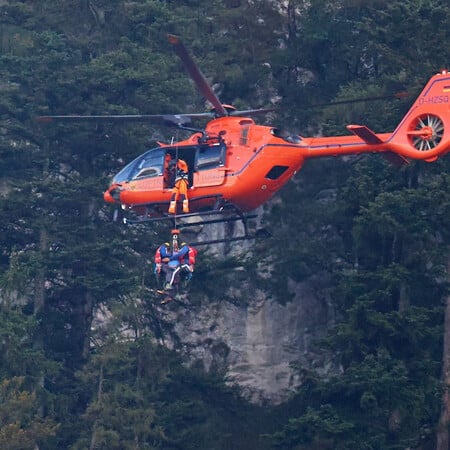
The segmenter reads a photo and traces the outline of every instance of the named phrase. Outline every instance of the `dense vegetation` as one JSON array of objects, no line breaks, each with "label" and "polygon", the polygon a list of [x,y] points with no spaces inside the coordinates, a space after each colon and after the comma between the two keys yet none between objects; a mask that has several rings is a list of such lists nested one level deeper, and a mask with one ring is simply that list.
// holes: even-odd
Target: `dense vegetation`
[{"label": "dense vegetation", "polygon": [[[445,0],[327,0],[275,2],[264,0],[183,1],[139,0],[12,0],[0,2],[0,196],[1,211],[0,296],[0,448],[7,449],[360,449],[434,448],[437,431],[449,430],[445,419],[438,428],[442,398],[444,315],[448,294],[450,200],[449,157],[433,164],[413,163],[401,171],[374,157],[317,161],[304,168],[266,211],[266,220],[275,232],[274,240],[255,246],[253,261],[280,260],[279,277],[266,285],[268,293],[286,285],[287,276],[297,281],[325,271],[333,276],[333,297],[341,320],[320,345],[334,353],[342,373],[328,380],[298,368],[305,382],[289,403],[276,408],[251,406],[223,384],[220,376],[182,367],[177,355],[157,344],[158,326],[151,307],[140,301],[149,279],[148,261],[159,237],[144,230],[126,230],[110,222],[111,212],[100,197],[109,177],[150,143],[171,138],[170,132],[151,126],[38,126],[32,119],[42,113],[152,113],[203,111],[205,107],[164,38],[166,32],[181,35],[217,88],[222,101],[245,109],[276,104],[280,110],[271,120],[302,134],[344,132],[347,122],[364,123],[376,131],[393,130],[412,99],[317,108],[311,106],[345,98],[380,95],[407,89],[414,96],[433,72],[450,65],[448,39],[450,8]],[[91,332],[92,311],[105,303],[115,314],[102,335]],[[126,323],[130,340],[118,339]]]}]

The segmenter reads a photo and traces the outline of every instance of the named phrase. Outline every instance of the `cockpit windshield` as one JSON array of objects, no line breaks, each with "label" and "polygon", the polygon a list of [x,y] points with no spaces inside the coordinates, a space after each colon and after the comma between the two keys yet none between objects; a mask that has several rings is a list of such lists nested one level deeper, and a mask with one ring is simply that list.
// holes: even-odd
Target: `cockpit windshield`
[{"label": "cockpit windshield", "polygon": [[123,168],[114,178],[112,182],[114,184],[142,178],[155,177],[163,174],[163,169],[165,150],[161,148],[156,148],[148,151],[141,155]]}]

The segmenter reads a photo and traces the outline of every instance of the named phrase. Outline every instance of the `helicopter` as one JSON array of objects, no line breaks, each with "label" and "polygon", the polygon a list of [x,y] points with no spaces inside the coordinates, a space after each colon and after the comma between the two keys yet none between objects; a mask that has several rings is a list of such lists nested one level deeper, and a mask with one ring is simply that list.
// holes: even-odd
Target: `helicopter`
[{"label": "helicopter", "polygon": [[[245,229],[244,239],[250,238],[247,228],[247,220],[255,215],[249,214],[274,196],[302,167],[306,160],[321,157],[378,153],[392,163],[401,166],[413,159],[433,162],[450,151],[450,75],[446,69],[432,76],[395,130],[391,132],[376,133],[364,125],[350,124],[346,127],[350,134],[343,136],[321,137],[306,137],[291,134],[276,127],[257,124],[251,117],[273,111],[269,109],[238,110],[221,102],[178,36],[168,35],[168,40],[200,92],[214,106],[210,112],[191,114],[156,115],[42,116],[38,118],[41,122],[59,121],[158,121],[192,133],[187,139],[171,144],[161,143],[137,157],[114,176],[103,196],[106,201],[134,214],[131,218],[124,217],[124,223],[137,223],[162,220],[175,220],[191,216],[218,215],[218,219],[204,220],[200,223],[210,223],[242,219]],[[182,212],[180,201],[174,213],[168,214],[169,205],[172,198],[173,185],[166,173],[169,159],[186,161],[188,168],[188,180],[189,212]],[[193,119],[209,119],[203,130],[190,127]]]}]

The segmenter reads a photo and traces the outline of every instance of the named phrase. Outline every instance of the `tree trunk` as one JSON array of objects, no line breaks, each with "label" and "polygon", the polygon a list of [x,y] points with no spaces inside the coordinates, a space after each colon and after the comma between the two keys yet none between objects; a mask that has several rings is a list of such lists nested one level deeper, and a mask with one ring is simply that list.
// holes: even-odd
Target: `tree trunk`
[{"label": "tree trunk", "polygon": [[[446,300],[443,347],[443,358],[442,381],[443,389],[441,407],[441,412],[436,435],[436,450],[449,450],[449,435],[450,413],[450,331],[450,294]],[[447,279],[450,279],[450,254],[447,261]]]},{"label": "tree trunk", "polygon": [[398,309],[400,313],[404,313],[405,312],[409,309],[410,305],[410,301],[409,288],[406,282],[402,282],[400,286],[399,293],[399,298]]},{"label": "tree trunk", "polygon": [[[104,379],[103,370],[103,362],[100,366],[99,377],[98,385],[97,404],[100,405],[102,401],[103,383]],[[98,419],[97,417],[94,421],[92,428],[90,446],[89,445],[89,450],[93,450],[96,448],[97,432]]]},{"label": "tree trunk", "polygon": [[82,357],[86,359],[88,357],[90,349],[90,341],[91,335],[90,331],[92,323],[93,317],[94,298],[90,292],[87,292],[84,297],[85,302],[84,300],[83,311],[79,313],[81,313],[84,327],[83,338],[83,342]]},{"label": "tree trunk", "polygon": [[[45,300],[45,268],[41,267],[35,279],[34,312],[36,314],[40,312],[44,306]],[[41,226],[40,233],[40,239],[39,246],[40,254],[45,255],[48,249],[48,244],[49,240],[48,233],[44,226]]]}]

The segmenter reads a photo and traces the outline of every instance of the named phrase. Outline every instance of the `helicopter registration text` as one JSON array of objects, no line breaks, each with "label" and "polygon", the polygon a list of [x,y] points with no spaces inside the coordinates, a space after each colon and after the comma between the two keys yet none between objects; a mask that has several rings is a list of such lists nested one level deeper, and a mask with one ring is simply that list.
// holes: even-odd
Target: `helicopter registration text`
[{"label": "helicopter registration text", "polygon": [[133,181],[128,184],[130,190],[143,189],[147,189],[160,188],[162,185],[162,178],[158,177],[156,178],[151,178],[144,180],[140,180],[139,184]]},{"label": "helicopter registration text", "polygon": [[447,95],[437,95],[439,96],[434,96],[430,97],[422,98],[419,99],[419,103],[420,105],[425,104],[432,104],[445,103],[449,103],[449,96]]}]

